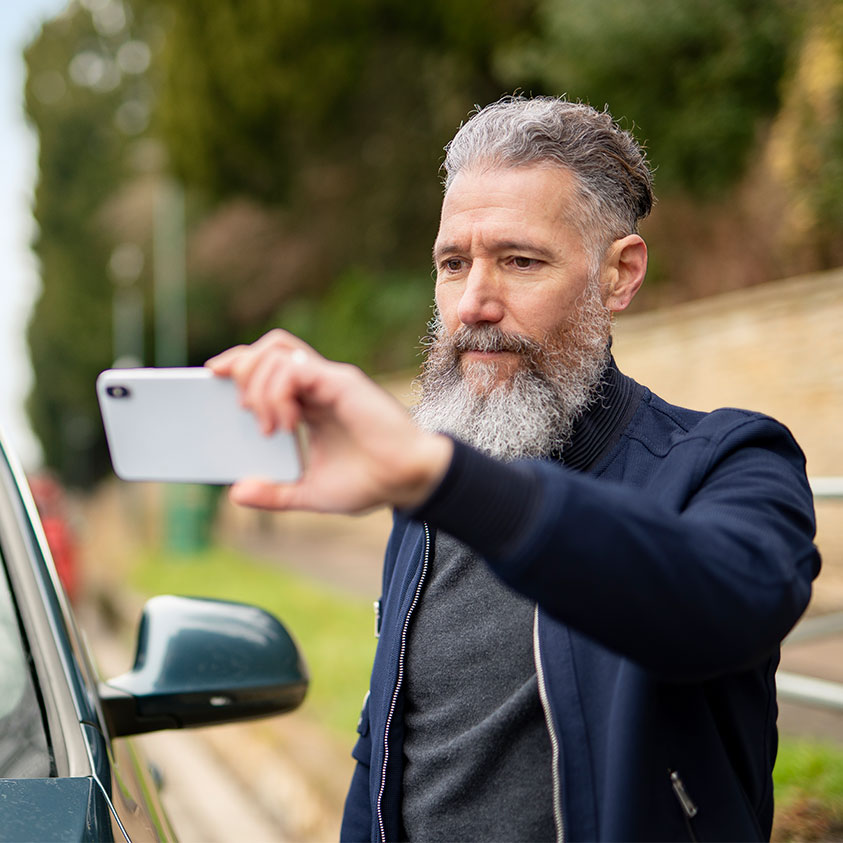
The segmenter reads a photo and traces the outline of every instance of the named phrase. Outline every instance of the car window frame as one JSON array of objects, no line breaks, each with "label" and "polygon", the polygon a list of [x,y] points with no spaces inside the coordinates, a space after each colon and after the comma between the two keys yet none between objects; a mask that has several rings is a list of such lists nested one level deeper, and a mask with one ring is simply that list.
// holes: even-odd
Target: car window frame
[{"label": "car window frame", "polygon": [[79,724],[92,721],[89,693],[77,661],[67,624],[67,611],[60,603],[66,599],[54,570],[35,506],[25,480],[0,443],[0,539],[6,572],[21,625],[21,634],[34,668],[34,683],[43,705],[48,740],[57,777],[92,775],[92,760]]},{"label": "car window frame", "polygon": [[[13,659],[3,664],[4,675],[15,673],[20,684],[16,696],[3,698],[3,707],[12,704],[1,716],[4,738],[10,742],[8,747],[14,754],[0,769],[0,778],[42,778],[56,775],[55,758],[44,705],[30,650],[24,636],[19,611],[8,576],[2,549],[0,545],[0,612],[4,629],[4,650]],[[28,750],[23,744],[24,734],[33,740]],[[29,758],[29,772],[23,772],[27,765],[21,766],[22,758]],[[46,763],[47,771],[42,770]]]}]

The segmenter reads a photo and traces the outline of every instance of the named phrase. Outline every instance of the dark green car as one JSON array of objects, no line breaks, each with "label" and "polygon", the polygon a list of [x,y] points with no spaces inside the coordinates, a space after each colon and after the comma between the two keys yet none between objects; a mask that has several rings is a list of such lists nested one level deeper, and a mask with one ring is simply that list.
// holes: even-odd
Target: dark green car
[{"label": "dark green car", "polygon": [[103,683],[97,679],[57,576],[25,478],[0,437],[0,786],[0,841],[107,841],[172,839],[174,835],[159,802],[153,777],[128,741],[115,739],[151,731],[242,720],[290,711],[301,703],[307,688],[306,670],[296,646],[279,620],[257,607],[221,601],[167,596],[155,597],[147,603],[140,624],[135,665],[128,673]]}]

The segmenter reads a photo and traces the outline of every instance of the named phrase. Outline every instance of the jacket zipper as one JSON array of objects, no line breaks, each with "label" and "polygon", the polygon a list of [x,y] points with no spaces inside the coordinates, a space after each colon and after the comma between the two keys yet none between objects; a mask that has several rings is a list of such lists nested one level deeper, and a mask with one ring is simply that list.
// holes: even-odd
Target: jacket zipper
[{"label": "jacket zipper", "polygon": [[565,833],[562,809],[562,795],[559,768],[560,749],[559,740],[554,725],[545,682],[545,676],[542,663],[539,640],[539,618],[538,605],[536,605],[534,616],[533,635],[533,646],[539,693],[552,748],[552,767],[553,809],[554,819],[557,832],[557,843],[565,843]]},{"label": "jacket zipper", "polygon": [[404,663],[408,630],[411,616],[419,600],[428,569],[430,553],[430,531],[426,521],[423,525],[424,533],[424,547],[422,569],[412,602],[405,617],[400,639],[400,645],[398,661],[398,674],[385,725],[383,745],[384,749],[384,755],[381,773],[381,778],[376,807],[381,843],[386,843],[385,827],[382,809],[382,801],[385,790],[389,749],[389,731],[394,715],[404,675]]}]

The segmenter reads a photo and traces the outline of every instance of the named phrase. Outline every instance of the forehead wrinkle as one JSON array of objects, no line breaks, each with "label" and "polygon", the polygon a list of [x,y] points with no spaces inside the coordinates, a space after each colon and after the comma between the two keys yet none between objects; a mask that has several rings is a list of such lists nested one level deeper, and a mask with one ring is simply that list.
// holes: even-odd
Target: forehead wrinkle
[{"label": "forehead wrinkle", "polygon": [[[528,239],[512,239],[480,236],[479,240],[482,251],[497,254],[502,253],[534,255],[548,260],[552,260],[558,257],[553,250]],[[464,254],[473,250],[473,244],[466,245],[455,242],[447,242],[443,244],[435,243],[433,249],[433,257],[434,261],[446,255]]]}]

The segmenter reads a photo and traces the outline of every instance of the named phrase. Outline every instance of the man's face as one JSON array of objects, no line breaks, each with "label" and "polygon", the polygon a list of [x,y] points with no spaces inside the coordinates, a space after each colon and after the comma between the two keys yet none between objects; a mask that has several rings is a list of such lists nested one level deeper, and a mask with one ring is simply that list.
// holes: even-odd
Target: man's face
[{"label": "man's face", "polygon": [[[577,194],[573,175],[558,167],[531,166],[460,172],[450,186],[444,199],[439,232],[433,249],[436,272],[436,302],[445,335],[453,335],[460,327],[468,330],[493,326],[508,335],[519,335],[543,344],[560,340],[576,319],[578,307],[586,295],[591,278],[589,255],[580,233],[570,221],[577,212]],[[462,373],[473,390],[486,391],[496,383],[510,378],[523,362],[523,356],[508,350],[465,349],[459,354]]]},{"label": "man's face", "polygon": [[603,300],[599,270],[592,266],[577,229],[567,221],[575,210],[573,179],[565,170],[534,167],[461,174],[454,179],[444,201],[440,231],[435,244],[437,317],[433,327],[433,338],[419,382],[422,396],[413,414],[424,429],[446,431],[497,457],[536,456],[560,452],[568,441],[575,422],[593,399],[607,362],[611,315]]}]

